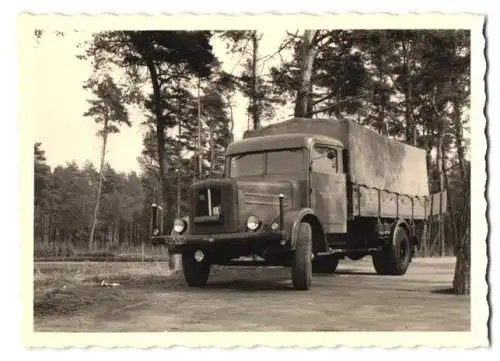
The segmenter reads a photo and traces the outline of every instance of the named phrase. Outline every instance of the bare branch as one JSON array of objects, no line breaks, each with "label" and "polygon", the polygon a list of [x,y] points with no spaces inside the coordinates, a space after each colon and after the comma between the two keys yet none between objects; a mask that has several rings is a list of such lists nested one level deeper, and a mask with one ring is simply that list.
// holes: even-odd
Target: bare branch
[{"label": "bare branch", "polygon": [[269,55],[267,55],[258,60],[263,62],[263,66],[265,65],[267,61],[271,60],[273,58],[277,55],[280,55],[282,61],[283,63],[283,57],[282,59],[281,52],[284,50],[292,43],[292,39],[289,38],[284,40],[279,47],[275,52]]},{"label": "bare branch", "polygon": [[312,114],[316,114],[320,113],[325,112],[332,109],[341,104],[352,101],[360,100],[364,99],[364,96],[358,96],[356,97],[347,97],[336,103],[322,108],[314,111]]},{"label": "bare branch", "polygon": [[300,31],[296,30],[295,34],[293,34],[288,31],[286,31],[287,36],[297,39],[297,38],[301,38],[302,37],[298,35],[298,32]]},{"label": "bare branch", "polygon": [[319,99],[315,100],[313,103],[313,105],[316,105],[326,100],[331,97],[331,96],[335,94],[332,92],[330,92],[326,94],[322,94],[324,95]]}]

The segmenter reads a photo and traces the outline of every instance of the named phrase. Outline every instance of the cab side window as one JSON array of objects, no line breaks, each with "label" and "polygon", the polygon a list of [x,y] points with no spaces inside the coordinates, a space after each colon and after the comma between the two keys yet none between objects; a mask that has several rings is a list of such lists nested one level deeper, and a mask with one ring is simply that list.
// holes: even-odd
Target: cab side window
[{"label": "cab side window", "polygon": [[[324,173],[329,174],[338,172],[338,154],[337,149],[324,145],[318,144],[314,144],[312,151],[312,157],[313,161],[312,168],[313,172]],[[328,154],[329,153],[333,154],[333,159],[329,159]]]}]

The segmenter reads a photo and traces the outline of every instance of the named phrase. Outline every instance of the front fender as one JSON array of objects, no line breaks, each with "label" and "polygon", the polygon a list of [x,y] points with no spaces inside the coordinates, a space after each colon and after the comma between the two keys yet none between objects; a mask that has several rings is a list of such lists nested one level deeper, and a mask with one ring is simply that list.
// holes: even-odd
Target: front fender
[{"label": "front fender", "polygon": [[305,208],[299,209],[290,210],[284,214],[284,222],[283,229],[285,232],[285,236],[291,248],[294,249],[298,235],[299,226],[302,220],[307,216],[311,216],[316,218],[313,210],[309,208]]},{"label": "front fender", "polygon": [[399,218],[394,222],[394,223],[393,227],[391,231],[391,240],[394,245],[394,241],[395,243],[394,236],[395,232],[398,227],[403,227],[407,231],[411,241],[412,241],[413,244],[414,242],[415,235],[413,229],[410,225],[405,219]]}]

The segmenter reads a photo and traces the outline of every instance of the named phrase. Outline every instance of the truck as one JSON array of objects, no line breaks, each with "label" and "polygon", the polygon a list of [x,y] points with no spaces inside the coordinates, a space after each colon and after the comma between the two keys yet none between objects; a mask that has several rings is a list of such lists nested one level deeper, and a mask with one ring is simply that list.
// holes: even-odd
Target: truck
[{"label": "truck", "polygon": [[341,259],[347,258],[356,261],[370,255],[375,272],[382,276],[400,276],[405,274],[425,233],[429,217],[437,212],[435,198],[438,194],[429,194],[427,158],[424,150],[387,137],[347,119],[320,119],[292,118],[283,122],[245,132],[242,139],[231,143],[226,149],[224,175],[219,179],[205,179],[194,182],[190,187],[190,213],[174,220],[171,231],[163,235],[161,210],[157,205],[152,206],[151,243],[166,246],[170,254],[181,254],[183,276],[188,286],[201,287],[207,284],[211,268],[215,265],[252,265],[288,267],[291,271],[291,282],[295,290],[310,290],[313,273],[334,274]]}]

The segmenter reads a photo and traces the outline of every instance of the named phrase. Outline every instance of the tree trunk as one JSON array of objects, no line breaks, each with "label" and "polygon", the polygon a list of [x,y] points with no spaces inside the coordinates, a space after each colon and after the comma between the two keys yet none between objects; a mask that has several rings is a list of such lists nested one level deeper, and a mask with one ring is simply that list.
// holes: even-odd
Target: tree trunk
[{"label": "tree trunk", "polygon": [[108,221],[107,223],[106,232],[106,244],[105,248],[109,251],[112,247],[112,238],[113,234],[112,223],[111,225]]},{"label": "tree trunk", "polygon": [[201,80],[202,79],[198,78],[197,95],[197,114],[198,122],[197,126],[198,130],[197,139],[197,149],[196,153],[197,169],[198,179],[201,179],[202,174],[202,170],[201,147],[201,131],[202,127],[201,120],[201,93],[200,95],[201,87]]},{"label": "tree trunk", "polygon": [[340,108],[341,100],[341,91],[340,86],[337,90],[336,95],[336,102],[335,111],[335,115],[339,120],[341,113],[341,106]]},{"label": "tree trunk", "polygon": [[[426,152],[426,167],[428,174],[431,174],[432,167],[431,166],[432,162],[431,158],[431,154],[432,148],[429,143],[429,137],[431,132],[428,126],[429,123],[427,122],[424,127],[424,148]],[[425,228],[423,239],[421,246],[421,252],[425,258],[427,257],[428,245],[431,232],[432,223],[429,221],[427,221],[427,225]],[[431,206],[432,208],[432,203]]]},{"label": "tree trunk", "polygon": [[121,226],[120,224],[120,220],[117,216],[115,222],[113,222],[113,247],[119,248],[120,244],[120,230]]},{"label": "tree trunk", "polygon": [[214,136],[212,131],[210,128],[209,133],[210,141],[209,139],[210,149],[210,177],[212,177],[214,176],[216,153],[215,149],[216,149],[214,140]]},{"label": "tree trunk", "polygon": [[464,229],[463,234],[458,235],[456,250],[456,263],[453,284],[453,290],[455,294],[466,295],[470,295],[470,264],[471,260],[470,249],[470,207],[469,190],[470,184],[468,178],[468,174],[465,169],[465,161],[462,132],[463,134],[462,124],[460,120],[461,113],[459,109],[458,99],[454,99],[454,111],[452,116],[458,156],[460,174],[462,178],[464,203],[462,209],[465,228],[459,227],[460,230]]},{"label": "tree trunk", "polygon": [[233,108],[231,102],[229,101],[228,103],[230,111],[230,143],[234,142],[234,119]]},{"label": "tree trunk", "polygon": [[407,144],[411,145],[416,146],[415,126],[413,121],[412,98],[412,80],[411,82],[409,71],[408,72],[408,80],[407,91],[405,95],[405,107],[406,129],[406,136]]},{"label": "tree trunk", "polygon": [[149,70],[153,88],[154,108],[154,112],[156,120],[156,127],[157,149],[158,154],[160,179],[162,184],[160,191],[159,202],[163,207],[163,209],[166,209],[165,205],[166,201],[166,196],[168,185],[166,174],[166,170],[168,167],[167,161],[165,158],[165,124],[162,115],[160,86],[157,72],[154,63],[148,59],[147,66]]},{"label": "tree trunk", "polygon": [[[314,103],[312,97],[313,96],[308,96],[307,98],[307,102],[306,117],[308,118],[312,118],[314,109]],[[309,82],[309,87],[308,94],[311,95],[313,92],[313,86],[312,82]]]},{"label": "tree trunk", "polygon": [[[446,170],[447,158],[445,150],[443,148],[442,152],[443,158],[441,166],[441,172],[443,176],[443,181],[444,189],[446,190],[447,208],[446,210],[448,215],[453,216],[454,214],[453,200],[450,196],[449,187],[448,175]],[[444,253],[442,249],[442,256],[446,255],[446,250],[450,249],[449,242],[445,242],[451,239],[453,247],[451,248],[456,248],[457,238],[457,234],[455,224],[452,217],[448,217],[448,229],[443,242],[444,246]]]},{"label": "tree trunk", "polygon": [[50,236],[51,223],[50,220],[50,214],[44,214],[43,216],[44,222],[45,220],[43,235],[43,242],[44,244],[48,244]]},{"label": "tree trunk", "polygon": [[437,167],[439,182],[439,190],[440,194],[439,201],[439,207],[438,234],[440,245],[440,254],[443,258],[444,254],[444,226],[443,205],[443,195],[444,185],[443,162],[443,146],[444,128],[444,124],[440,124],[440,129],[438,135],[437,163]]},{"label": "tree trunk", "polygon": [[461,295],[469,295],[470,293],[470,229],[467,225],[466,232],[462,236],[459,242],[459,246],[457,248],[456,264],[453,282],[453,293]]},{"label": "tree trunk", "polygon": [[453,101],[453,108],[454,108],[452,117],[454,126],[454,130],[457,150],[458,155],[459,167],[461,177],[464,182],[464,191],[468,190],[467,189],[467,182],[465,182],[467,178],[464,163],[465,161],[463,141],[463,129],[461,121],[461,113],[458,100],[455,98]]},{"label": "tree trunk", "polygon": [[302,44],[302,59],[300,79],[301,79],[299,88],[297,92],[294,114],[295,117],[307,117],[308,104],[310,103],[310,95],[309,91],[311,87],[311,80],[314,61],[316,53],[312,43],[313,40],[317,31],[305,30],[304,32]]},{"label": "tree trunk", "polygon": [[385,60],[384,56],[386,53],[387,45],[386,32],[383,30],[380,31],[379,40],[378,65],[379,74],[379,103],[378,126],[380,134],[387,134],[385,118],[385,92],[384,87],[385,65]]},{"label": "tree trunk", "polygon": [[129,226],[128,241],[128,249],[132,248],[131,247],[133,235],[134,221],[134,219],[133,219]]},{"label": "tree trunk", "polygon": [[385,125],[385,99],[383,87],[384,86],[383,81],[383,75],[384,77],[382,66],[383,61],[382,56],[380,56],[379,75],[379,103],[380,101],[379,108],[379,112],[378,123],[379,133],[381,134],[385,134],[386,132],[384,131]]},{"label": "tree trunk", "polygon": [[[147,66],[149,70],[152,82],[154,101],[154,111],[156,120],[157,152],[158,150],[159,168],[160,176],[162,185],[160,193],[160,203],[165,213],[163,214],[164,218],[168,218],[170,212],[169,211],[172,207],[168,199],[173,197],[168,197],[168,181],[166,175],[166,171],[168,168],[167,160],[165,158],[165,123],[163,119],[161,105],[161,97],[160,86],[157,72],[154,64],[151,60],[147,60]],[[176,268],[173,270],[177,271],[180,269],[179,262],[173,264]],[[171,256],[174,258],[180,256]]]},{"label": "tree trunk", "polygon": [[253,31],[251,36],[252,40],[252,47],[253,51],[252,60],[252,111],[251,109],[253,124],[253,129],[258,129],[260,125],[259,113],[257,95],[258,92],[257,87],[257,65],[258,47],[257,32]]},{"label": "tree trunk", "polygon": [[176,216],[179,217],[180,217],[181,213],[181,173],[180,169],[177,169],[176,173],[177,183],[177,195],[176,208],[177,206],[176,212]]},{"label": "tree trunk", "polygon": [[103,131],[102,135],[103,141],[100,164],[99,175],[99,180],[96,201],[93,216],[91,230],[88,247],[90,252],[93,248],[94,244],[94,237],[97,220],[102,188],[103,178],[103,172],[105,161],[105,157],[107,141],[108,133],[107,131],[108,127],[108,121],[109,120],[105,119]]},{"label": "tree trunk", "polygon": [[[176,170],[177,193],[176,206],[176,217],[180,217],[181,210],[180,206],[181,198],[181,170],[182,160],[181,162],[182,154],[182,146],[179,146],[178,159]],[[178,127],[178,140],[180,141],[181,134],[182,130],[181,126],[181,122],[179,120]]]},{"label": "tree trunk", "polygon": [[406,127],[405,131],[406,135],[406,143],[412,145],[416,145],[416,129],[413,118],[413,109],[412,105],[413,89],[413,81],[411,71],[411,62],[410,51],[408,48],[410,45],[403,40],[402,42],[403,54],[403,70],[405,81],[405,90],[404,94],[405,102],[404,100],[405,108],[405,119]]}]

